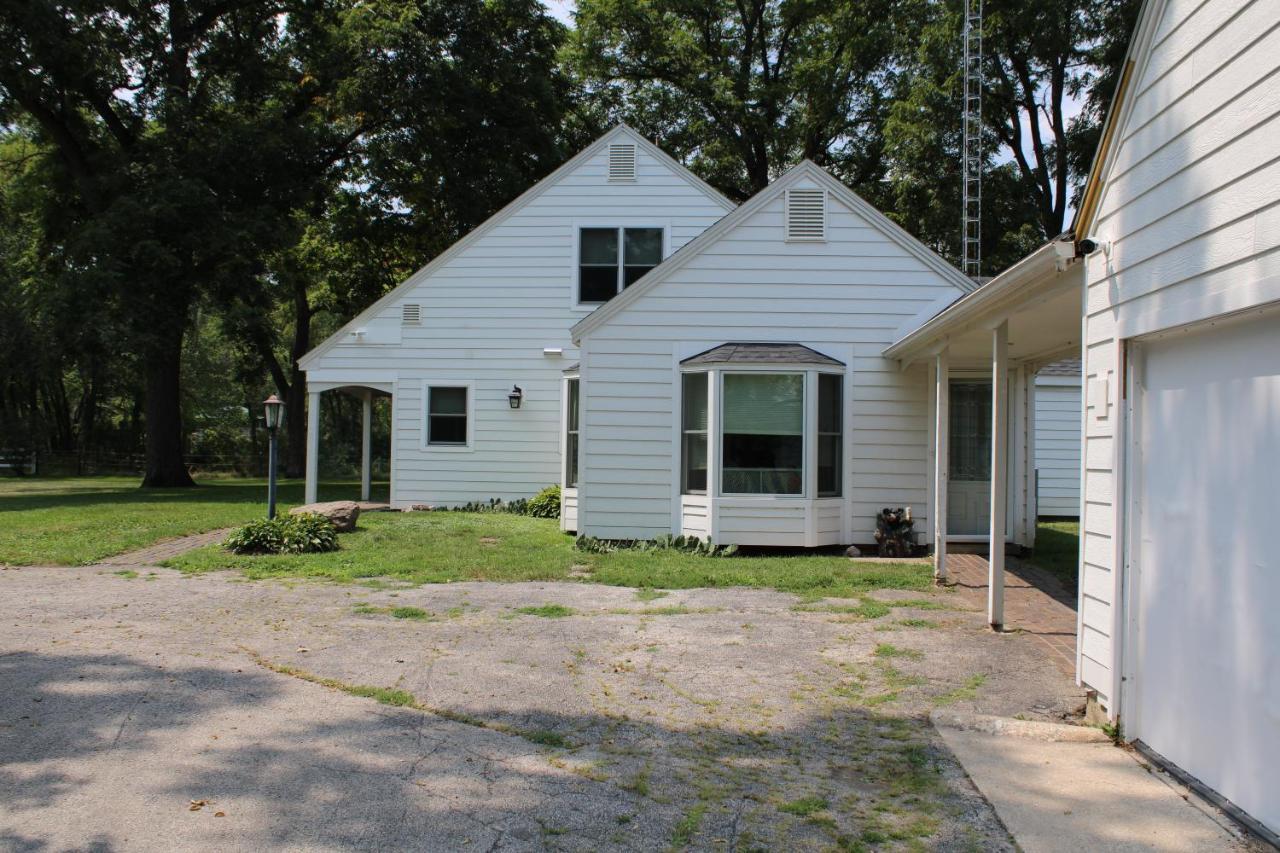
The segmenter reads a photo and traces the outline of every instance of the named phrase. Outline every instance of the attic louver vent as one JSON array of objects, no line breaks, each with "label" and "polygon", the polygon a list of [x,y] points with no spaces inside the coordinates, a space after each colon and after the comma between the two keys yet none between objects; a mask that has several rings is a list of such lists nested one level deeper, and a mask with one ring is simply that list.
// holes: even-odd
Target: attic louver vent
[{"label": "attic louver vent", "polygon": [[418,304],[404,304],[402,307],[402,325],[420,325],[421,306]]},{"label": "attic louver vent", "polygon": [[820,189],[794,189],[787,192],[786,201],[786,239],[793,241],[825,241],[826,192]]},{"label": "attic louver vent", "polygon": [[634,181],[636,177],[636,145],[628,143],[623,144],[610,144],[608,154],[608,181]]}]

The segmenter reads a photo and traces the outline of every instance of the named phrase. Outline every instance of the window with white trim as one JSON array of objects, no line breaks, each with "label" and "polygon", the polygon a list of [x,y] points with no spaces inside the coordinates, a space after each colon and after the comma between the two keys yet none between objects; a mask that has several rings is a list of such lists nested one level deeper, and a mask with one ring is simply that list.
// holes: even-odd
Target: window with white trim
[{"label": "window with white trim", "polygon": [[427,445],[432,446],[465,447],[468,443],[468,414],[469,389],[465,386],[441,386],[428,386],[427,393]]},{"label": "window with white trim", "polygon": [[682,494],[705,494],[707,490],[708,458],[708,414],[709,402],[707,373],[685,373],[682,378]]},{"label": "window with white trim", "polygon": [[579,268],[578,301],[585,304],[603,303],[609,300],[661,262],[663,252],[664,232],[662,228],[625,227],[621,228],[581,228],[579,234]]},{"label": "window with white trim", "polygon": [[842,493],[842,446],[843,376],[836,374],[818,374],[817,470],[817,497],[839,497]]},{"label": "window with white trim", "polygon": [[803,373],[724,373],[721,410],[722,414],[721,490],[723,494],[749,494],[800,495],[804,493],[804,395],[805,377]]},{"label": "window with white trim", "polygon": [[577,488],[579,480],[579,415],[580,403],[579,378],[571,378],[567,380],[565,461],[565,488]]}]

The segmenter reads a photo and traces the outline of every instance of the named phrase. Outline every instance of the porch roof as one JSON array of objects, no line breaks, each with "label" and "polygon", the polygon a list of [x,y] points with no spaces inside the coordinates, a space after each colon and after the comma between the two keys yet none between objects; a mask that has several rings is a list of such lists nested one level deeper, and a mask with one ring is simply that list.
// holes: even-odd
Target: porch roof
[{"label": "porch roof", "polygon": [[1008,358],[1015,362],[1044,365],[1068,356],[1080,356],[1082,329],[1082,265],[1074,256],[1074,239],[1068,234],[1046,244],[971,293],[965,295],[885,349],[883,356],[900,361],[904,366],[948,348],[952,365],[990,364],[993,327],[1008,321]]}]

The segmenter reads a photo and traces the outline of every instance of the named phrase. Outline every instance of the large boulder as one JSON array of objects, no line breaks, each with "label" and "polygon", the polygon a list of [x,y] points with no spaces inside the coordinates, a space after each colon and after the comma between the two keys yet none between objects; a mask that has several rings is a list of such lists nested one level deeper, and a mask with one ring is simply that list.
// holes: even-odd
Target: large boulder
[{"label": "large boulder", "polygon": [[359,505],[353,501],[332,501],[304,505],[292,508],[289,514],[315,513],[328,518],[334,525],[338,532],[349,532],[355,529],[360,511]]}]

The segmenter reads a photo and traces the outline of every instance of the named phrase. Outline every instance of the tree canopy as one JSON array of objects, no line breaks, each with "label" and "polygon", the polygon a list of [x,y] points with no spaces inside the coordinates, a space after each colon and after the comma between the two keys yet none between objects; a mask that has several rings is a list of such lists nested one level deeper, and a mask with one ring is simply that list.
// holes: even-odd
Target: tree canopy
[{"label": "tree canopy", "polygon": [[[38,450],[88,461],[144,455],[145,485],[187,484],[190,459],[257,460],[259,400],[273,392],[287,400],[286,469],[302,473],[305,388],[296,360],[330,332],[617,121],[627,121],[733,199],[744,200],[804,157],[819,163],[946,257],[956,259],[959,233],[960,0],[877,0],[836,4],[810,0],[580,0],[572,27],[556,22],[538,0],[40,0],[0,0],[0,342],[0,452]],[[1092,155],[1136,10],[1136,0],[988,0],[983,273],[994,273],[1061,229]]]}]

